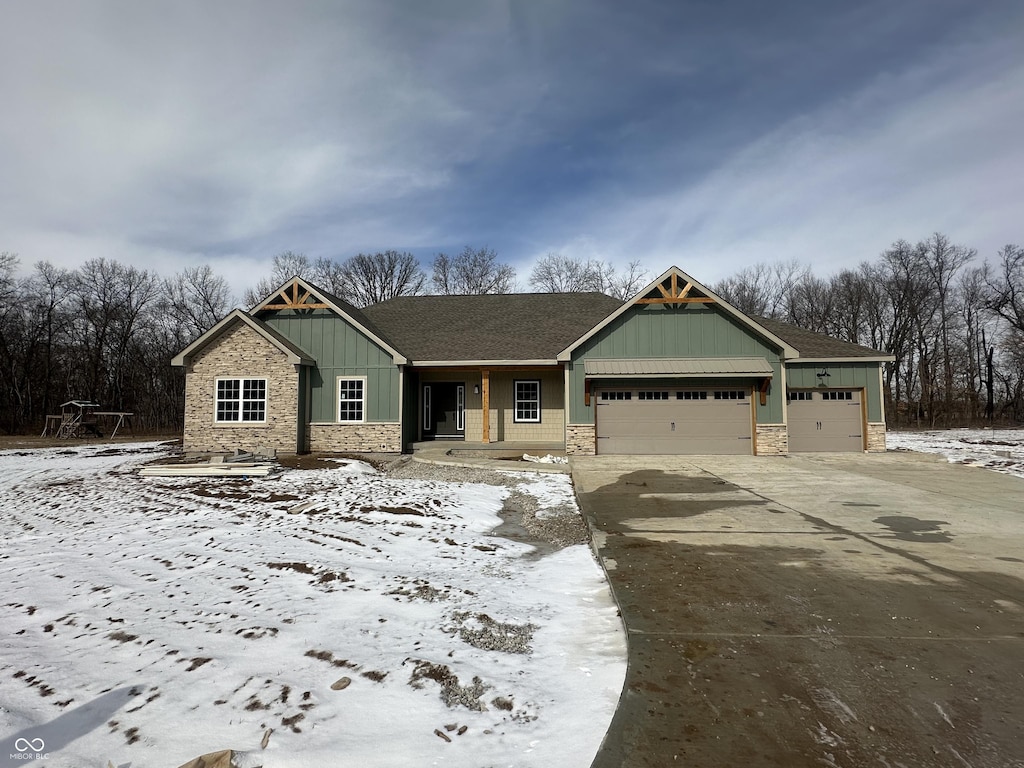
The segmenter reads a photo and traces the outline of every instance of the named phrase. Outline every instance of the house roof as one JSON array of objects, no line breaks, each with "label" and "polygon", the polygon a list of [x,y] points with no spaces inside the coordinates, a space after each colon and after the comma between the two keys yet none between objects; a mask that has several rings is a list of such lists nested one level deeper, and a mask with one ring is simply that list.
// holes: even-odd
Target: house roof
[{"label": "house roof", "polygon": [[621,301],[600,293],[500,294],[465,296],[428,296],[400,297],[364,308],[363,314],[416,364],[445,362],[520,361],[554,361],[559,352],[621,306]]},{"label": "house roof", "polygon": [[[776,320],[743,314],[674,266],[626,303],[598,292],[399,297],[360,309],[298,278],[291,279],[248,313],[237,308],[172,359],[172,365],[184,365],[186,361],[239,321],[246,324],[287,355],[290,362],[305,365],[316,364],[308,354],[254,314],[287,309],[299,310],[332,309],[389,352],[397,364],[543,363],[569,359],[571,351],[637,303],[679,303],[694,301],[714,304],[781,349],[786,359],[813,361],[861,360],[892,361],[892,356],[864,346],[853,344]],[[682,365],[682,361],[661,361],[661,368],[648,374],[700,375],[698,360],[670,372],[664,366]],[[738,362],[731,370],[704,370],[705,376],[742,372],[765,373]]]},{"label": "house roof", "polygon": [[315,361],[304,351],[274,329],[240,309],[235,309],[205,333],[190,344],[170,361],[173,366],[184,366],[196,354],[239,322],[243,323],[252,329],[285,354],[291,364],[314,365]]},{"label": "house roof", "polygon": [[787,342],[799,352],[799,360],[805,360],[809,362],[816,360],[834,360],[855,358],[865,360],[892,361],[894,357],[883,352],[864,346],[843,341],[824,334],[816,333],[788,323],[768,318],[752,316],[753,320]]}]

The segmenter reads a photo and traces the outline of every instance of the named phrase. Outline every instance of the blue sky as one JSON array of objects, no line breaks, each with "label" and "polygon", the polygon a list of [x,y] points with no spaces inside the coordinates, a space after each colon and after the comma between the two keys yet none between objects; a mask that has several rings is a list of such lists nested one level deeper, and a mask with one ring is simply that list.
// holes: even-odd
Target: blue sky
[{"label": "blue sky", "polygon": [[673,263],[708,284],[757,262],[798,259],[824,274],[874,258],[896,238],[920,239],[937,230],[989,257],[1004,244],[1024,242],[1024,9],[1018,0],[800,1],[657,0],[359,0],[39,1],[0,8],[0,169],[0,251],[15,251],[26,267],[41,259],[68,267],[102,256],[168,273],[207,262],[240,293],[269,271],[271,256],[285,250],[343,259],[362,251],[409,250],[428,262],[436,252],[488,245],[517,267],[524,289],[533,262],[550,252],[624,263],[638,259],[655,275]]}]

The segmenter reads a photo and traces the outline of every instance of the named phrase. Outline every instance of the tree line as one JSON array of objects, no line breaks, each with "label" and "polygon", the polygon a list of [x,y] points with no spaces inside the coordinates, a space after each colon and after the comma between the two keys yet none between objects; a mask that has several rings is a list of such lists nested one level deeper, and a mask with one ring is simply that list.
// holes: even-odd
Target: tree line
[{"label": "tree line", "polygon": [[874,259],[824,278],[814,275],[810,268],[795,261],[753,265],[711,287],[715,292],[745,312],[789,322],[803,328],[890,353],[896,361],[886,366],[884,376],[887,421],[892,426],[944,427],[973,425],[985,422],[1019,423],[1024,420],[1024,248],[1007,244],[992,261],[980,262],[975,249],[952,243],[946,235],[936,233],[914,244],[900,239]]},{"label": "tree line", "polygon": [[457,254],[438,253],[431,261],[429,275],[412,253],[391,250],[372,254],[359,254],[342,262],[323,257],[311,260],[304,254],[289,251],[274,256],[271,273],[245,292],[244,303],[252,307],[290,278],[298,276],[359,308],[400,296],[417,295],[471,295],[511,293],[523,290],[548,293],[596,291],[625,300],[645,285],[647,273],[636,260],[620,271],[611,263],[595,259],[575,259],[551,252],[540,260],[530,274],[526,290],[518,283],[515,267],[501,261],[493,249],[466,247]]},{"label": "tree line", "polygon": [[[1024,249],[1006,245],[991,263],[978,263],[977,252],[937,234],[915,244],[899,240],[874,260],[823,279],[796,261],[753,265],[710,288],[748,314],[770,317],[894,354],[896,360],[884,372],[887,417],[891,425],[949,426],[995,420],[1014,422],[1024,421]],[[109,259],[94,259],[71,271],[40,261],[27,276],[17,278],[19,259],[12,253],[0,253],[0,429],[13,434],[41,429],[44,417],[69,399],[90,399],[110,409],[135,412],[137,424],[147,431],[177,431],[183,419],[183,370],[169,366],[170,358],[227,314],[237,302],[226,280],[207,265],[189,268],[169,278]],[[360,254],[342,261],[287,252],[274,256],[271,272],[243,295],[242,304],[251,308],[294,275],[301,277],[358,308],[402,295],[597,291],[625,300],[642,288],[651,277],[638,261],[621,269],[597,259],[579,259],[552,253],[539,260],[522,286],[512,265],[502,262],[493,249],[467,247],[457,254],[436,254],[427,271],[412,254],[395,251]]]}]

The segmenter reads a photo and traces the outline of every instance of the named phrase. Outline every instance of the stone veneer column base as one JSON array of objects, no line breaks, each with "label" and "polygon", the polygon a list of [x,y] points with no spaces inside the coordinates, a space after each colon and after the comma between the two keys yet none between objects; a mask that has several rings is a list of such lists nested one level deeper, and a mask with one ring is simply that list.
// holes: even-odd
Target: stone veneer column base
[{"label": "stone veneer column base", "polygon": [[357,424],[311,424],[308,429],[309,435],[309,451],[314,452],[378,452],[401,453],[401,425],[397,423],[359,423]]},{"label": "stone veneer column base", "polygon": [[757,424],[756,429],[756,454],[760,456],[787,455],[789,451],[788,446],[788,429],[786,424]]},{"label": "stone veneer column base", "polygon": [[568,424],[565,431],[566,443],[566,452],[567,456],[578,455],[596,455],[596,430],[594,425],[586,425]]},{"label": "stone veneer column base", "polygon": [[885,423],[868,423],[867,428],[867,452],[886,452],[886,427]]}]

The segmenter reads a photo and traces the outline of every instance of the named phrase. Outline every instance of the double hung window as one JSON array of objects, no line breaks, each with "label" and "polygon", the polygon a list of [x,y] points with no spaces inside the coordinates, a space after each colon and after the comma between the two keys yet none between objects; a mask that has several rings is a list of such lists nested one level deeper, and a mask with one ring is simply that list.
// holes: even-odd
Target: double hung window
[{"label": "double hung window", "polygon": [[267,380],[262,378],[223,378],[216,381],[216,423],[242,422],[265,422],[267,406]]},{"label": "double hung window", "polygon": [[537,423],[541,422],[540,397],[540,380],[516,380],[514,384],[514,423]]},{"label": "double hung window", "polygon": [[338,421],[344,423],[361,422],[365,421],[365,378],[338,378]]}]

